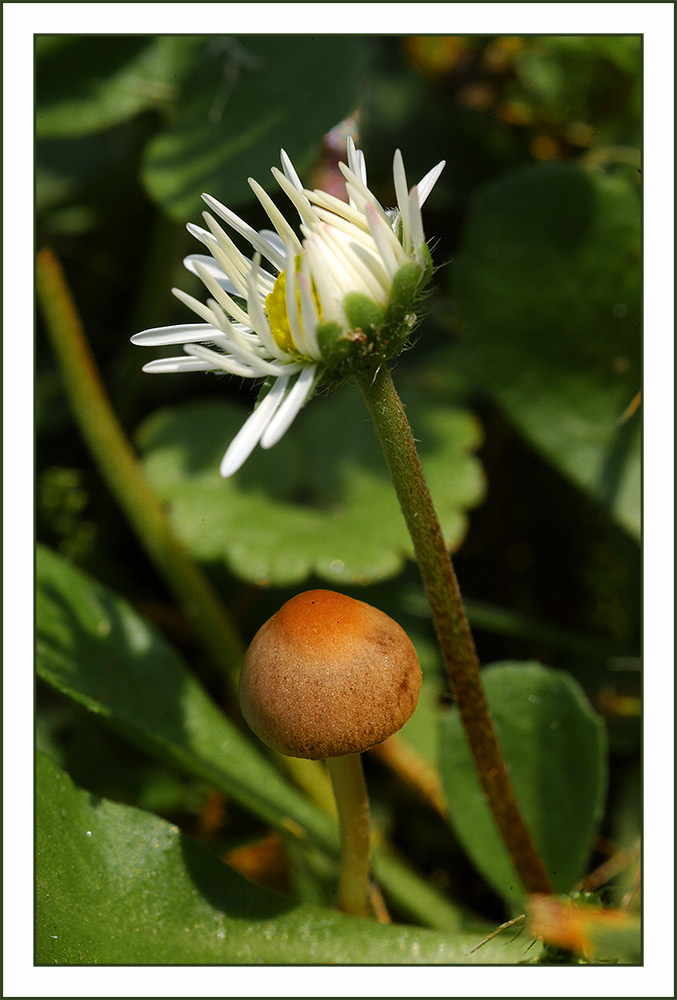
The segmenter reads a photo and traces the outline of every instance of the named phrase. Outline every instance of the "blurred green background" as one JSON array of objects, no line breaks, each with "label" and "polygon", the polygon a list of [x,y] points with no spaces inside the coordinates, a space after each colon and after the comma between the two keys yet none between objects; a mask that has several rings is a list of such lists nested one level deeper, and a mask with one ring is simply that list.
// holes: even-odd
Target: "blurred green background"
[{"label": "blurred green background", "polygon": [[[538,660],[573,676],[607,724],[610,743],[609,790],[595,858],[633,844],[640,831],[640,594],[641,38],[625,36],[258,36],[43,36],[36,39],[36,171],[37,247],[50,246],[61,260],[116,413],[142,457],[146,474],[188,550],[205,569],[236,621],[244,643],[290,595],[315,586],[333,586],[382,608],[402,623],[417,643],[425,675],[425,706],[408,737],[428,761],[438,759],[433,726],[449,700],[418,575],[366,413],[354,388],[314,399],[275,450],[256,454],[232,481],[218,479],[219,459],[255,397],[237,378],[143,375],[140,367],[154,355],[128,343],[136,330],[190,320],[169,291],[174,284],[200,297],[199,284],[180,264],[197,247],[184,223],[200,222],[201,192],[208,191],[258,228],[267,223],[245,180],[252,175],[276,196],[270,171],[284,146],[307,186],[333,187],[349,131],[365,152],[370,186],[385,206],[393,203],[392,155],[400,147],[411,185],[442,158],[447,165],[424,209],[424,225],[437,269],[415,347],[399,359],[395,371],[455,562],[482,662]],[[37,538],[123,596],[171,639],[217,702],[224,703],[224,686],[103,483],[72,420],[54,357],[39,326],[36,376]],[[39,687],[37,744],[91,792],[156,811],[223,852],[264,833],[266,826],[233,803],[215,819],[209,783],[182,778],[103,728],[98,719],[47,686]],[[381,762],[366,762],[376,823],[433,884],[491,920],[505,913],[491,885],[465,858],[434,811],[410,811],[403,789]]]}]

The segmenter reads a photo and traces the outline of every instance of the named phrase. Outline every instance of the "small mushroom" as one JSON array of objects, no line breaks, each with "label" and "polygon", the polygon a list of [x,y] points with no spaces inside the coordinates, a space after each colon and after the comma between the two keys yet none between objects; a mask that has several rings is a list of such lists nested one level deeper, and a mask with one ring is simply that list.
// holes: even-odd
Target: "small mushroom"
[{"label": "small mushroom", "polygon": [[320,759],[360,753],[384,741],[406,723],[416,707],[421,683],[421,672],[415,649],[403,629],[386,614],[367,604],[332,591],[312,590],[292,598],[258,630],[247,652],[240,682],[240,698],[244,718],[259,738],[270,747],[291,757]]},{"label": "small mushroom", "polygon": [[384,741],[404,726],[416,708],[421,682],[421,672],[415,649],[403,629],[384,613],[367,604],[332,591],[313,589],[290,600],[260,628],[248,648],[240,681],[240,697],[243,716],[259,738],[272,749],[292,757],[326,760],[338,807],[342,847],[341,870],[339,880],[339,907],[350,914],[365,915],[369,912],[368,895],[370,838],[368,798],[359,754]]}]

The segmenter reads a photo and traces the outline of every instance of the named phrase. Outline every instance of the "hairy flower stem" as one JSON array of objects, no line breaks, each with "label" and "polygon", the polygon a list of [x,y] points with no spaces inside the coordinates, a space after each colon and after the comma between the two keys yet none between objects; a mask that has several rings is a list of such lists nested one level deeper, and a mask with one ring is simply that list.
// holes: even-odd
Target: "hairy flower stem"
[{"label": "hairy flower stem", "polygon": [[339,880],[339,908],[346,913],[358,916],[370,915],[369,898],[370,841],[369,803],[360,753],[326,759],[326,763],[336,798],[341,836],[341,858]]},{"label": "hairy flower stem", "polygon": [[374,377],[360,379],[358,384],[374,422],[398,498],[412,539],[453,693],[482,785],[499,831],[526,892],[552,893],[549,878],[519,809],[500,748],[480,676],[479,663],[457,580],[421,466],[410,426],[389,372],[383,365]]}]

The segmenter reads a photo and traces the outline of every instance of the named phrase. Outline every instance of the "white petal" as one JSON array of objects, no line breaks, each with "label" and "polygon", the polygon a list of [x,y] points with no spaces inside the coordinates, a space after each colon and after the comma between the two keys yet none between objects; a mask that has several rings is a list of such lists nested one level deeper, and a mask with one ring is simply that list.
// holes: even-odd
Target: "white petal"
[{"label": "white petal", "polygon": [[387,214],[374,195],[366,186],[358,175],[354,173],[343,163],[339,162],[339,169],[346,180],[348,189],[355,201],[357,207],[362,213],[367,204],[373,205],[376,211],[387,221]]},{"label": "white petal", "polygon": [[391,279],[400,265],[396,252],[397,248],[402,252],[399,244],[390,226],[382,220],[372,207],[368,205],[366,214],[373,240],[377,247],[381,261]]},{"label": "white petal", "polygon": [[[278,232],[271,230],[264,229],[259,231],[259,235],[267,241],[276,251],[282,255],[285,253],[285,244],[283,239]],[[291,234],[294,235],[293,230],[289,227]],[[299,242],[299,250],[302,248]]]},{"label": "white petal", "polygon": [[442,172],[447,161],[441,161],[424,176],[417,186],[418,190],[419,204],[421,207],[429,195]]},{"label": "white petal", "polygon": [[342,307],[343,295],[337,284],[332,278],[330,271],[330,265],[326,258],[325,249],[319,240],[313,236],[307,241],[304,253],[304,262],[307,266],[316,290],[320,303],[323,322],[335,322],[343,324],[345,320]]},{"label": "white petal", "polygon": [[[204,217],[214,237],[210,247],[211,252],[222,272],[233,281],[236,294],[246,297],[247,291],[247,277],[252,267],[252,261],[241,253],[230,237],[213,217],[205,212]],[[273,253],[284,259],[284,245],[275,231],[261,230],[258,234],[270,249],[269,257]],[[276,276],[261,268],[257,271],[257,279],[263,293],[267,294],[273,287]]]},{"label": "white petal", "polygon": [[332,228],[331,237],[338,250],[342,250],[347,264],[352,270],[354,277],[353,291],[360,291],[377,300],[390,285],[381,262],[377,247],[373,245],[368,249],[360,242],[355,241],[348,237],[339,230]]},{"label": "white petal", "polygon": [[[335,288],[332,298],[337,296],[342,300],[349,293],[355,290],[354,283],[354,276],[347,270],[345,256],[341,253],[337,254],[335,244],[327,238],[326,230],[330,228],[324,225],[324,230],[316,233],[309,237],[307,242],[308,246],[312,246],[314,250],[313,262],[320,267],[325,267],[327,281]],[[315,279],[315,273],[313,269],[313,276]]]},{"label": "white petal", "polygon": [[287,279],[285,283],[285,300],[287,319],[293,343],[302,355],[308,355],[308,349],[301,322],[297,297],[297,275],[293,249],[290,244],[287,248],[287,267],[286,271]]},{"label": "white petal", "polygon": [[319,318],[316,305],[312,293],[311,274],[309,261],[305,257],[302,261],[302,270],[297,276],[297,282],[301,306],[301,321],[304,337],[304,353],[307,357],[317,359],[321,357],[317,340],[316,331]]},{"label": "white petal", "polygon": [[162,346],[195,342],[204,342],[212,340],[214,336],[220,336],[219,331],[209,324],[183,324],[159,328],[153,328],[137,333],[131,337],[131,342],[136,345],[147,346]]},{"label": "white petal", "polygon": [[[216,303],[212,304],[217,308],[211,308],[210,305],[203,303],[194,297],[177,288],[172,288],[172,294],[200,317],[207,323],[223,333],[228,333],[227,326],[228,320],[223,311]],[[224,296],[227,294],[222,292]]]},{"label": "white petal", "polygon": [[368,273],[376,283],[376,290],[372,296],[378,301],[384,296],[387,300],[391,286],[391,275],[386,271],[382,257],[373,250],[368,249],[360,243],[352,243],[351,252],[359,261],[364,273]]},{"label": "white petal", "polygon": [[223,289],[231,294],[241,294],[231,280],[224,273],[222,269],[212,256],[196,254],[192,254],[184,258],[183,263],[187,270],[199,277],[203,280],[196,267],[199,264],[219,285]]},{"label": "white petal", "polygon": [[267,425],[274,415],[287,388],[288,378],[284,377],[276,380],[271,389],[254,410],[231,443],[223,458],[220,469],[221,476],[227,478],[236,472],[244,463],[258,443]]},{"label": "white petal", "polygon": [[242,254],[230,237],[210,213],[204,212],[203,216],[210,230],[215,238],[214,244],[210,246],[210,250],[223,271],[232,280],[239,296],[246,296],[246,277],[251,265],[250,260]]},{"label": "white petal", "polygon": [[178,373],[200,371],[214,371],[214,366],[208,362],[197,358],[191,357],[182,356],[174,358],[158,359],[149,362],[143,366],[142,371],[155,374],[160,373]]},{"label": "white petal", "polygon": [[289,391],[266,427],[260,439],[261,447],[265,449],[272,447],[280,440],[312,393],[316,371],[316,366],[312,365],[303,369],[293,386]]},{"label": "white petal", "polygon": [[187,354],[202,361],[209,366],[209,371],[222,371],[245,378],[254,378],[259,376],[248,364],[243,364],[229,356],[214,351],[202,345],[188,344],[183,346]]},{"label": "white petal", "polygon": [[214,212],[227,222],[237,232],[244,236],[258,252],[280,270],[285,266],[281,257],[269,243],[264,239],[250,226],[230,210],[213,197],[203,193],[202,198]]},{"label": "white petal", "polygon": [[[252,323],[247,312],[232,299],[222,287],[221,298],[223,302],[228,304],[223,306],[227,311],[229,317],[239,322],[246,328],[251,329]],[[194,299],[179,290],[173,289],[173,293],[199,315],[201,315],[205,318],[201,305]],[[195,304],[200,305],[200,309],[195,308]]]},{"label": "white petal", "polygon": [[412,245],[418,259],[425,239],[417,187],[413,187],[410,194],[409,201],[409,216],[411,231],[411,237]]},{"label": "white petal", "polygon": [[297,173],[294,168],[291,160],[285,150],[281,148],[281,161],[284,173],[289,180],[298,191],[302,191],[303,186]]},{"label": "white petal", "polygon": [[363,212],[359,211],[354,205],[350,205],[330,194],[317,190],[304,190],[304,194],[312,204],[316,206],[315,212],[319,217],[323,209],[323,216],[331,212],[332,222],[338,217],[345,220],[346,224],[366,232],[367,228]]},{"label": "white petal", "polygon": [[285,354],[278,346],[274,338],[266,315],[261,297],[257,293],[256,280],[260,259],[258,254],[254,257],[252,270],[248,278],[248,304],[253,327],[265,347],[271,356],[277,358],[285,358]]},{"label": "white petal", "polygon": [[406,254],[411,253],[411,229],[409,196],[401,151],[397,149],[394,155],[393,168],[393,173],[397,202],[399,209],[402,226],[402,244]]},{"label": "white petal", "polygon": [[348,165],[353,172],[357,174],[365,185],[367,184],[366,162],[363,151],[357,149],[352,136],[347,136],[347,151]]},{"label": "white petal", "polygon": [[332,269],[332,275],[336,275],[342,282],[344,289],[344,293],[357,292],[373,297],[379,296],[382,290],[372,273],[364,267],[364,263],[354,254],[352,242],[344,234],[324,223],[318,232],[334,262]]},{"label": "white petal", "polygon": [[186,227],[189,233],[211,250],[215,240],[212,234],[206,230],[192,223],[188,223]]},{"label": "white petal", "polygon": [[297,209],[302,220],[312,228],[315,222],[314,214],[308,201],[304,194],[281,172],[277,168],[273,167],[272,172],[279,185]]},{"label": "white petal", "polygon": [[210,275],[198,260],[195,264],[195,272],[208,290],[212,292],[216,300],[212,311],[219,308],[224,314],[222,320],[222,328],[229,338],[239,342],[245,343],[252,338],[246,329],[242,332],[236,328],[227,315],[233,301],[217,280]]},{"label": "white petal", "polygon": [[276,232],[262,231],[258,234],[265,239],[282,255],[285,251],[286,244],[290,242],[294,245],[296,254],[301,253],[301,245],[294,231],[270,197],[254,179],[249,178],[249,185],[268,215],[275,228]]},{"label": "white petal", "polygon": [[222,354],[201,345],[187,345],[183,349],[188,353],[211,363],[211,370],[222,370],[245,378],[280,377],[296,374],[303,366],[301,362],[293,362],[286,364],[271,362],[252,352],[241,351],[234,347],[229,348],[229,354]]}]

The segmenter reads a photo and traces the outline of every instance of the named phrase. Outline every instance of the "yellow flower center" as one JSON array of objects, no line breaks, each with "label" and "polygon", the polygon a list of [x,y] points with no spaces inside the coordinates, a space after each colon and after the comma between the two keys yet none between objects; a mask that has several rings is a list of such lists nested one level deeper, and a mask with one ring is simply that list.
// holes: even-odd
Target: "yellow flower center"
[{"label": "yellow flower center", "polygon": [[[276,280],[272,291],[266,298],[266,311],[272,334],[277,346],[284,351],[292,353],[300,353],[293,337],[289,322],[286,300],[286,269],[279,274]],[[319,298],[313,282],[312,287],[313,299],[320,319],[322,313]],[[302,328],[301,298],[298,286],[296,286],[296,298],[299,320],[299,324]],[[295,259],[295,269],[298,274],[301,268],[301,255],[297,255]]]}]

